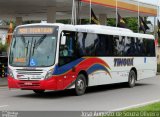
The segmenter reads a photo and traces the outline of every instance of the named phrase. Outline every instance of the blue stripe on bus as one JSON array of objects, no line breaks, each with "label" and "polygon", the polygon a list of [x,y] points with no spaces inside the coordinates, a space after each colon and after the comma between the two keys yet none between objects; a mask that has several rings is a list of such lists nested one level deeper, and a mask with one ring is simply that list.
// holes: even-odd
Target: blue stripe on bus
[{"label": "blue stripe on bus", "polygon": [[81,59],[78,59],[72,62],[61,67],[60,67],[57,65],[56,65],[54,70],[53,75],[59,75],[63,74],[67,72],[77,65],[85,59],[83,58],[79,58]]}]

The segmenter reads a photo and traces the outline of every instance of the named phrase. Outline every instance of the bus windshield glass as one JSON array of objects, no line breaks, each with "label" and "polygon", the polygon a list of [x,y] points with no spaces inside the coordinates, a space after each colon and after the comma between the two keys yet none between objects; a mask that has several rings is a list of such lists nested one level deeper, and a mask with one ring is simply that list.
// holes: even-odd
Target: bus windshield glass
[{"label": "bus windshield glass", "polygon": [[30,34],[20,35],[14,36],[12,42],[10,50],[9,62],[11,66],[20,67],[47,67],[53,65],[55,61],[57,40],[58,32],[58,30],[52,34]]}]

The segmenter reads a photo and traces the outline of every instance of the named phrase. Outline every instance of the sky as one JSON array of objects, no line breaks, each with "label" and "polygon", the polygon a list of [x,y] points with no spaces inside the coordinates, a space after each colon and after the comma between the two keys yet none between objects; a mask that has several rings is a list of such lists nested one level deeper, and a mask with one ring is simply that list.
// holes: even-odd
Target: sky
[{"label": "sky", "polygon": [[148,3],[157,4],[158,2],[159,1],[160,1],[160,0],[139,0],[140,1]]}]

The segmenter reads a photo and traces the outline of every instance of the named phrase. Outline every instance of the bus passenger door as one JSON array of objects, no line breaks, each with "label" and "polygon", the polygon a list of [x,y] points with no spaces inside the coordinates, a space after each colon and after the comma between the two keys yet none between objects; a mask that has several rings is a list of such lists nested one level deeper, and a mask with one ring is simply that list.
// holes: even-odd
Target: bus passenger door
[{"label": "bus passenger door", "polygon": [[[63,31],[61,35],[61,41],[59,49],[59,62],[58,66],[59,66],[58,70],[63,73],[61,73],[61,78],[63,82],[63,88],[65,88],[69,86],[75,79],[75,73],[73,69],[75,67],[74,62],[76,59],[77,58],[76,54],[76,50],[75,48],[76,46],[75,41],[76,43],[75,32],[65,31]],[[62,39],[63,36],[63,41]]]}]

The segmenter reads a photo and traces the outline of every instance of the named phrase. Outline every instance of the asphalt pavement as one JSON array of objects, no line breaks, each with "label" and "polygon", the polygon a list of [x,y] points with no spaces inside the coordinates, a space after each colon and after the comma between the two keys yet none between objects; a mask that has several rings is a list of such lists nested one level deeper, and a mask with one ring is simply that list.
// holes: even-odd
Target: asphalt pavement
[{"label": "asphalt pavement", "polygon": [[160,100],[160,76],[155,77],[157,78],[152,78],[144,80],[138,81],[136,87],[132,88],[128,88],[125,84],[119,84],[100,86],[92,87],[88,88],[86,94],[82,96],[75,96],[73,90],[60,91],[56,92],[53,91],[47,92],[43,95],[37,95],[32,92],[33,91],[28,91],[13,89],[15,90],[10,90],[6,87],[0,87],[0,110],[21,111],[109,111],[116,110],[127,107],[130,107],[134,105],[145,103],[157,100]]},{"label": "asphalt pavement", "polygon": [[7,80],[7,78],[0,78],[0,87],[5,86],[7,86],[8,85]]}]

